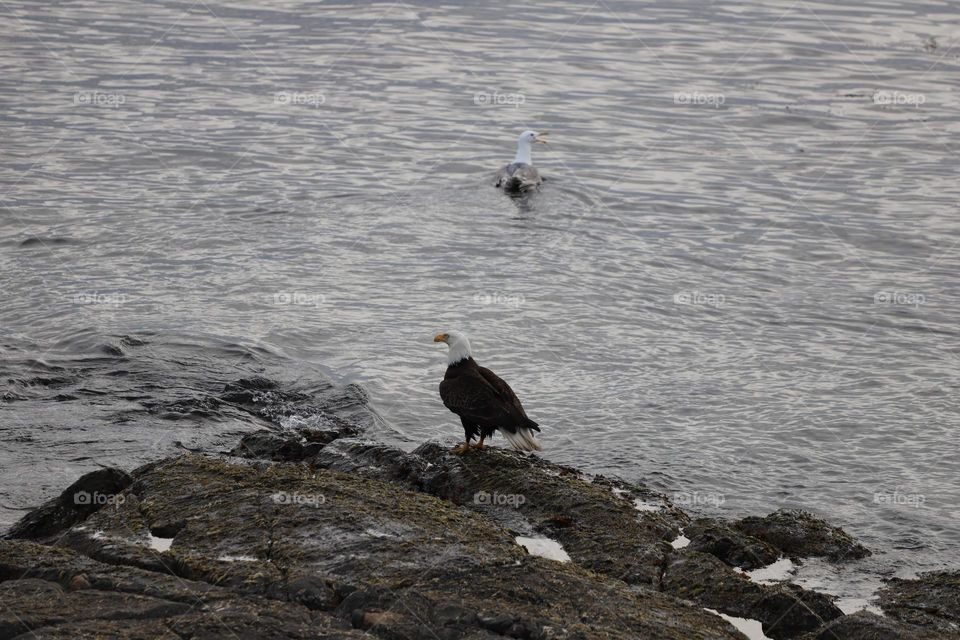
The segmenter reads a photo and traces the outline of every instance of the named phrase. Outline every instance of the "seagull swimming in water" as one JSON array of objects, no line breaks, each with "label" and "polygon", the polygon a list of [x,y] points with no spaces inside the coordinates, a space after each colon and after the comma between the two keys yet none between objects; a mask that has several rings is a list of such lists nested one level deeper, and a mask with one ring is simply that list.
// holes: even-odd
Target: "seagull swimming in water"
[{"label": "seagull swimming in water", "polygon": [[532,161],[531,157],[532,145],[536,143],[547,144],[546,136],[547,132],[538,133],[534,131],[528,130],[520,134],[517,143],[517,152],[514,161],[504,167],[497,173],[496,186],[508,193],[517,194],[525,192],[540,185],[543,180],[536,168],[532,166]]}]

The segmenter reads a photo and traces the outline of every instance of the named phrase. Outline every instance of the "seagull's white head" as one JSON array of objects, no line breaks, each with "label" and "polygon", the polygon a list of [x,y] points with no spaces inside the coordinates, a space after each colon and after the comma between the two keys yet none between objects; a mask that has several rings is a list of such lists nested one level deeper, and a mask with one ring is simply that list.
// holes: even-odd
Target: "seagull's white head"
[{"label": "seagull's white head", "polygon": [[434,342],[443,342],[447,344],[449,348],[448,355],[448,364],[454,364],[472,356],[471,349],[469,341],[466,335],[458,331],[448,331],[448,332],[437,334],[434,338]]},{"label": "seagull's white head", "polygon": [[524,143],[531,144],[536,143],[547,144],[547,132],[543,132],[539,133],[531,130],[526,130],[519,135],[518,139],[518,143]]},{"label": "seagull's white head", "polygon": [[548,132],[537,132],[530,130],[526,130],[519,135],[518,142],[517,154],[514,162],[528,164],[532,164],[531,155],[532,144],[538,143],[543,144],[547,144],[546,136]]}]

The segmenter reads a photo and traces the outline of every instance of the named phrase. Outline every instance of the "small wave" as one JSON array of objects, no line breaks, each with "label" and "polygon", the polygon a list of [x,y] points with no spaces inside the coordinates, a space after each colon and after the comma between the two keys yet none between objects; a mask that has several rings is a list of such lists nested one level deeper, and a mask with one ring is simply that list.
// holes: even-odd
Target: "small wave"
[{"label": "small wave", "polygon": [[78,244],[81,242],[72,238],[60,237],[50,237],[42,238],[38,236],[30,236],[19,243],[20,248],[27,248],[40,246],[44,247]]},{"label": "small wave", "polygon": [[337,427],[337,422],[328,415],[322,414],[316,414],[305,416],[293,414],[282,418],[279,421],[280,426],[286,429],[322,429]]}]

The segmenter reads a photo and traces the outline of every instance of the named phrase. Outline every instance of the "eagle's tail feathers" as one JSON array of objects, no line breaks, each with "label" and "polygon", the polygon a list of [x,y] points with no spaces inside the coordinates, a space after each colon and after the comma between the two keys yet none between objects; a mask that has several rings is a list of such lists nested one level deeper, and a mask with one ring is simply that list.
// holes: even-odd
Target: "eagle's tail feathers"
[{"label": "eagle's tail feathers", "polygon": [[501,432],[514,448],[521,451],[539,451],[543,448],[531,429],[527,427],[520,427],[516,432],[512,433],[502,428]]}]

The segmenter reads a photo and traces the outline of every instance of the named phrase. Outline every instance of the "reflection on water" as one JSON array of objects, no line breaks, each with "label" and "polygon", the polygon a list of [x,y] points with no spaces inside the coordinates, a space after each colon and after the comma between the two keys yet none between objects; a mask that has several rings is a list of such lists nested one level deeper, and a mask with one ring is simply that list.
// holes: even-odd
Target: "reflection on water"
[{"label": "reflection on water", "polygon": [[[379,436],[410,447],[428,438],[459,436],[459,425],[436,397],[445,357],[429,338],[440,328],[468,331],[479,359],[510,381],[543,429],[546,455],[558,461],[648,482],[678,494],[723,496],[702,510],[739,514],[802,505],[844,524],[882,554],[882,564],[910,571],[955,562],[960,545],[957,517],[957,269],[957,14],[940,4],[873,2],[858,6],[764,0],[747,3],[655,2],[548,3],[513,20],[515,5],[390,4],[125,2],[109,5],[82,0],[53,6],[15,1],[3,5],[0,67],[17,86],[4,92],[0,225],[3,307],[0,313],[8,401],[2,409],[3,524],[17,517],[13,509],[53,494],[74,472],[102,464],[131,465],[170,450],[177,439],[134,411],[155,388],[224,378],[262,369],[299,383],[331,377],[364,385],[383,420]],[[542,192],[517,202],[491,188],[493,171],[512,158],[518,130],[549,128],[552,143],[534,158],[548,180]],[[58,367],[91,371],[101,395],[26,392],[23,383]],[[217,420],[186,439],[200,447],[221,448],[241,426]],[[107,371],[124,368],[109,358],[139,362],[133,393]],[[122,335],[149,336],[149,348],[118,345]],[[135,418],[118,424],[114,414],[128,409]]]}]

